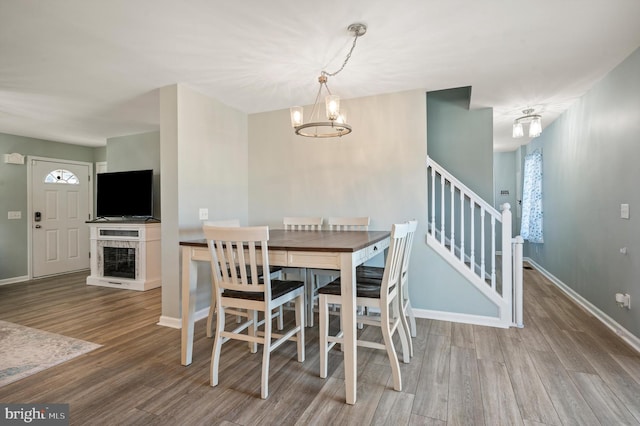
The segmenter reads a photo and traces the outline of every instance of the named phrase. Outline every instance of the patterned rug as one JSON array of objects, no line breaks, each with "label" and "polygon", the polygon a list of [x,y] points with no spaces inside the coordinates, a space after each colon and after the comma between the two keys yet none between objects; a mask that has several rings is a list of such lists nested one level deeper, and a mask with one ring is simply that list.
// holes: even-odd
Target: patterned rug
[{"label": "patterned rug", "polygon": [[64,362],[102,346],[97,344],[7,322],[0,320],[0,387]]}]

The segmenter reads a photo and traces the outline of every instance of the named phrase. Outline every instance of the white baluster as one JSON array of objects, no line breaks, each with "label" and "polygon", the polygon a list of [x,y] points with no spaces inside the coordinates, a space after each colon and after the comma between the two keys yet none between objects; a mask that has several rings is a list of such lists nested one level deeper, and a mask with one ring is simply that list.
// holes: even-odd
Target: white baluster
[{"label": "white baluster", "polygon": [[454,205],[454,199],[455,187],[453,183],[451,183],[450,188],[450,217],[451,215],[450,224],[451,228],[450,237],[450,252],[454,254],[455,246],[455,227],[454,214],[455,210]]},{"label": "white baluster", "polygon": [[460,189],[460,262],[464,262],[465,240],[464,223],[464,207],[465,197],[464,193],[462,189]]},{"label": "white baluster", "polygon": [[440,218],[441,222],[441,231],[440,236],[441,244],[445,244],[445,204],[444,205],[445,199],[445,195],[444,197],[445,189],[445,177],[441,175],[441,210],[441,214]]},{"label": "white baluster", "polygon": [[481,253],[480,276],[485,281],[485,258],[486,254],[485,239],[485,210],[482,206],[480,212],[481,240],[481,247],[480,245]]},{"label": "white baluster", "polygon": [[435,170],[432,165],[431,168],[431,207],[430,205],[431,213],[431,224],[430,229],[431,235],[435,237],[435,228],[436,224],[435,219]]},{"label": "white baluster", "polygon": [[491,215],[491,286],[494,291],[496,290],[496,257],[495,236],[496,236],[495,225],[496,219],[494,215]]},{"label": "white baluster", "polygon": [[475,211],[474,213],[475,202],[470,198],[470,266],[471,270],[475,272],[475,231],[474,233],[475,225]]}]

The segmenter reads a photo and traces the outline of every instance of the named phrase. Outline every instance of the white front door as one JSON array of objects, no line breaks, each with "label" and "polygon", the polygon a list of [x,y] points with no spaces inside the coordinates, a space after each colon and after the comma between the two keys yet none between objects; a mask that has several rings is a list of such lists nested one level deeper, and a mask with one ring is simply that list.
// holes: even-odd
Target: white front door
[{"label": "white front door", "polygon": [[89,164],[73,162],[62,162],[58,160],[31,159],[31,166],[32,246],[32,272],[34,278],[80,270],[89,268],[89,229],[85,221],[90,220],[90,184],[89,177],[91,172]]}]

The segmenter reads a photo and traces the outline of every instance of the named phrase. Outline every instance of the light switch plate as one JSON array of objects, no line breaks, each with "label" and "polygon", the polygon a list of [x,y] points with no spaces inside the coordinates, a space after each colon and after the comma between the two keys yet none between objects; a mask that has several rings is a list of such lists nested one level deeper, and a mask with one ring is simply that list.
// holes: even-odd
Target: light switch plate
[{"label": "light switch plate", "polygon": [[199,211],[199,220],[208,220],[208,208],[200,208]]},{"label": "light switch plate", "polygon": [[621,204],[620,207],[620,217],[623,219],[629,219],[630,215],[629,208],[629,204]]},{"label": "light switch plate", "polygon": [[8,214],[8,219],[21,219],[21,211],[9,211]]}]

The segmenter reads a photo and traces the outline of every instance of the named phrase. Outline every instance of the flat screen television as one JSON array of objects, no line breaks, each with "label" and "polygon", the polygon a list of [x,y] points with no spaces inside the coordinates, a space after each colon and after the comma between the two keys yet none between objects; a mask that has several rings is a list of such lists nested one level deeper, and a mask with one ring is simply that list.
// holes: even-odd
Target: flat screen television
[{"label": "flat screen television", "polygon": [[97,218],[105,217],[125,217],[148,218],[153,217],[153,170],[135,170],[133,171],[114,172],[97,174],[97,203],[96,214]]}]

